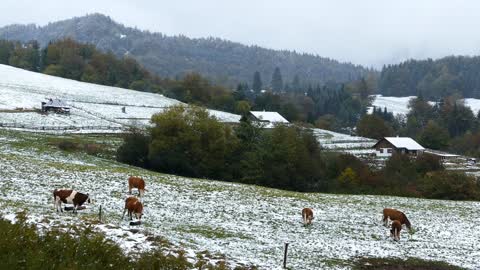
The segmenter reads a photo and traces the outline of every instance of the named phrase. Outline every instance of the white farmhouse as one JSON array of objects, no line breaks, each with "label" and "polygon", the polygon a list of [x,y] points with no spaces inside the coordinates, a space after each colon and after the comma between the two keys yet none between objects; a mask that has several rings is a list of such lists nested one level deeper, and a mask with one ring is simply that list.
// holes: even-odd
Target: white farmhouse
[{"label": "white farmhouse", "polygon": [[411,138],[407,137],[385,137],[381,139],[372,147],[376,149],[376,155],[379,157],[387,157],[392,156],[393,153],[404,154],[412,156],[417,156],[422,154],[426,149]]}]

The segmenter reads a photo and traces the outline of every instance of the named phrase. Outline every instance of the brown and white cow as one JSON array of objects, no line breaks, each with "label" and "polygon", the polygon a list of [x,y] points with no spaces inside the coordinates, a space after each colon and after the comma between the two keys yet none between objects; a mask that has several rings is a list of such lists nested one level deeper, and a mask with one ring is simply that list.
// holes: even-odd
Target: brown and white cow
[{"label": "brown and white cow", "polygon": [[398,210],[390,208],[387,208],[383,209],[383,218],[384,226],[387,227],[388,227],[388,219],[392,220],[392,221],[396,220],[400,222],[400,224],[405,224],[409,231],[411,231],[411,224],[410,222],[404,213]]},{"label": "brown and white cow", "polygon": [[73,212],[76,213],[77,211],[77,207],[81,206],[86,202],[91,203],[90,199],[89,194],[84,194],[71,189],[55,189],[53,192],[54,202],[54,206],[55,206],[57,213],[59,208],[62,213],[63,211],[61,204],[63,203],[67,204],[73,204],[74,206]]},{"label": "brown and white cow", "polygon": [[402,225],[400,221],[396,220],[394,220],[391,225],[391,231],[390,229],[391,235],[395,241],[399,241],[400,239],[400,232],[402,228]]},{"label": "brown and white cow", "polygon": [[313,214],[313,210],[310,208],[304,208],[302,211],[302,217],[304,225],[308,225],[311,224],[313,219],[314,219]]},{"label": "brown and white cow", "polygon": [[139,200],[138,198],[131,196],[129,197],[127,197],[125,201],[125,206],[124,211],[122,217],[122,221],[124,218],[126,210],[127,212],[128,210],[128,215],[130,218],[131,221],[132,219],[132,213],[134,213],[136,218],[139,220],[140,220],[143,214],[143,205]]},{"label": "brown and white cow", "polygon": [[132,194],[132,188],[137,188],[139,192],[139,196],[143,196],[143,195],[145,191],[145,182],[141,177],[131,176],[128,178],[129,194]]}]

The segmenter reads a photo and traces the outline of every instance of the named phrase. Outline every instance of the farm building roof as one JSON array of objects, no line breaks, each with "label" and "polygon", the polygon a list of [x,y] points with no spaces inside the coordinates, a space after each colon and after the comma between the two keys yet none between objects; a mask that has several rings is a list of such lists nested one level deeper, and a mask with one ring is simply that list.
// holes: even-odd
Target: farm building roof
[{"label": "farm building roof", "polygon": [[404,148],[408,150],[425,150],[425,148],[423,147],[410,137],[385,137],[384,139],[391,143],[391,144],[397,148]]},{"label": "farm building roof", "polygon": [[256,118],[259,120],[274,123],[289,123],[286,119],[277,112],[263,111],[251,111],[250,113]]}]

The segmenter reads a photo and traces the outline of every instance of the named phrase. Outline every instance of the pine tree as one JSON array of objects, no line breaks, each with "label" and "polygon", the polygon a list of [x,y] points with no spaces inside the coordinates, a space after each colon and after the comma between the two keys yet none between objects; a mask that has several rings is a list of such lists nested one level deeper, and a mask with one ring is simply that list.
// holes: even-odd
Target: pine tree
[{"label": "pine tree", "polygon": [[301,88],[300,81],[298,74],[297,73],[294,77],[292,84],[293,91],[297,92],[301,92]]},{"label": "pine tree", "polygon": [[257,70],[254,74],[253,82],[252,87],[252,89],[256,92],[260,92],[258,91],[262,90],[262,82],[260,74]]},{"label": "pine tree", "polygon": [[271,86],[273,91],[276,92],[281,92],[283,89],[283,81],[281,73],[279,67],[276,67],[272,76]]}]

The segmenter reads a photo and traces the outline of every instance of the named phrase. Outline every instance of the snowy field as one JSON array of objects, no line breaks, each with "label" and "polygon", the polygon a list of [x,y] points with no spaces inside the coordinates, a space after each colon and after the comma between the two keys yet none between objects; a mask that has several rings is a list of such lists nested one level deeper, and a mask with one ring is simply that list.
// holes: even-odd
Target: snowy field
[{"label": "snowy field", "polygon": [[[48,226],[55,221],[78,223],[79,218],[83,222],[94,219],[100,205],[105,209],[107,223],[100,228],[111,238],[120,243],[126,251],[147,249],[151,246],[146,235],[164,237],[175,246],[184,248],[191,257],[196,253],[207,250],[214,254],[224,254],[230,266],[255,264],[261,269],[280,269],[283,255],[283,243],[290,242],[288,264],[291,269],[348,269],[344,262],[355,257],[414,257],[444,261],[471,269],[480,269],[479,251],[480,232],[478,228],[480,217],[476,213],[480,206],[480,202],[460,202],[379,196],[362,196],[295,193],[253,186],[187,178],[155,173],[83,154],[62,152],[46,144],[44,136],[28,133],[0,131],[0,202],[3,214],[12,218],[14,212],[26,208],[38,222]],[[126,223],[119,220],[127,190],[126,181],[129,175],[142,175],[147,181],[147,190],[144,200],[145,208],[144,223],[139,233],[132,236]],[[74,217],[71,213],[56,214],[53,210],[51,190],[62,187],[71,188],[91,193],[96,203]],[[388,237],[389,231],[381,225],[381,210],[385,207],[401,208],[408,216],[415,230],[412,235],[403,230],[401,240],[397,243]],[[304,207],[312,207],[316,215],[313,225],[305,228],[301,223],[300,211]]]},{"label": "snowy field", "polygon": [[[161,95],[81,82],[24,70],[5,65],[0,65],[0,124],[8,125],[26,129],[35,129],[40,126],[51,127],[63,127],[69,130],[77,129],[90,130],[94,129],[108,131],[132,125],[147,125],[152,115],[162,111],[172,105],[181,104],[181,102]],[[59,116],[54,114],[42,115],[36,112],[31,112],[27,114],[20,110],[32,110],[41,108],[41,102],[50,98],[58,98],[64,100],[72,107],[71,114],[66,116]],[[220,121],[229,122],[238,122],[241,116],[229,113],[210,110]],[[125,114],[121,111],[125,106]]]},{"label": "snowy field", "polygon": [[[416,96],[398,97],[390,97],[379,95],[375,95],[375,99],[372,105],[383,110],[386,106],[388,112],[392,112],[394,115],[401,114],[406,115],[409,111],[408,107],[408,103],[410,99]],[[471,108],[474,114],[476,115],[480,109],[480,99],[468,98],[464,99],[465,105]],[[372,113],[373,107],[369,107],[369,113]],[[434,102],[428,102],[432,105],[434,105]]]},{"label": "snowy field", "polygon": [[338,152],[349,153],[358,156],[362,156],[369,155],[375,153],[375,151],[372,147],[377,141],[373,139],[362,137],[356,136],[352,136],[327,130],[319,129],[312,129],[319,142],[322,148],[332,151]]}]

